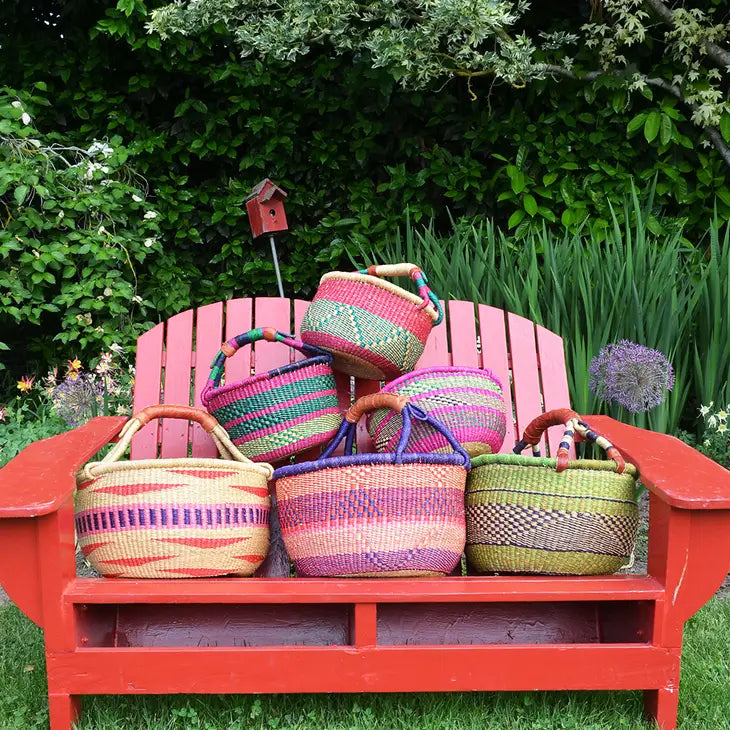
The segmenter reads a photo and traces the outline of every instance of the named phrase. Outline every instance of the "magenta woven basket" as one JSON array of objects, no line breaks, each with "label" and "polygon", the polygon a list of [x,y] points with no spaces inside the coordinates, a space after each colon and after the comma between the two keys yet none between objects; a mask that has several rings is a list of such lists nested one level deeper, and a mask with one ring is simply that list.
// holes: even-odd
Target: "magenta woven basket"
[{"label": "magenta woven basket", "polygon": [[[237,336],[224,344],[213,362],[210,376],[201,394],[202,404],[222,425],[235,445],[239,447],[242,453],[253,461],[275,462],[287,458],[304,450],[324,444],[335,435],[342,419],[332,367],[332,355],[268,327],[255,329]],[[231,384],[220,385],[226,358],[232,356],[242,346],[262,339],[285,344],[309,356],[305,359]]]},{"label": "magenta woven basket", "polygon": [[[410,371],[416,366],[432,328],[443,320],[443,313],[437,296],[429,289],[425,274],[413,264],[373,266],[353,273],[331,272],[323,276],[318,289],[302,320],[301,327],[302,341],[331,352],[334,356],[333,367],[350,375],[373,380],[390,380]],[[417,295],[378,277],[408,276],[418,285]]]},{"label": "magenta woven basket", "polygon": [[[404,396],[445,425],[472,458],[485,453],[497,453],[502,446],[506,428],[506,415],[501,382],[487,369],[447,366],[420,369],[405,375],[385,385],[381,392],[389,392]],[[377,451],[395,451],[404,425],[402,415],[382,407],[367,416],[367,428]],[[447,453],[452,448],[442,434],[420,422],[415,422],[408,451]]]},{"label": "magenta woven basket", "polygon": [[[299,576],[313,577],[344,576],[412,576],[448,574],[459,564],[465,543],[464,488],[470,464],[468,455],[440,422],[400,396],[388,392],[362,397],[350,408],[335,438],[318,460],[281,467],[274,474],[276,494],[283,540]],[[369,453],[332,457],[335,448],[344,438],[346,454],[351,454],[358,421],[363,414],[379,407],[388,407],[401,412],[404,426],[395,453]],[[455,452],[447,454],[406,453],[413,421],[427,423],[442,434]]]}]

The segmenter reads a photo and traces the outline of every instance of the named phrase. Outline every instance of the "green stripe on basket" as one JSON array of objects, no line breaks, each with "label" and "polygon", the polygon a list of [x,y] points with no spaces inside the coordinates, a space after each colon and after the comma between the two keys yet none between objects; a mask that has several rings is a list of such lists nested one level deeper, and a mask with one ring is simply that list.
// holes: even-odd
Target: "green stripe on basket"
[{"label": "green stripe on basket", "polygon": [[[318,375],[278,386],[266,391],[237,400],[235,404],[221,406],[217,408],[211,403],[211,411],[220,423],[226,423],[247,414],[277,405],[287,403],[297,397],[335,389],[335,383],[333,375]],[[267,386],[262,381],[262,387]],[[270,381],[267,382],[270,388]]]},{"label": "green stripe on basket", "polygon": [[468,563],[481,572],[509,572],[542,573],[573,575],[604,574],[613,574],[629,562],[629,556],[613,556],[590,553],[546,551],[540,549],[503,546],[466,545],[466,552]]},{"label": "green stripe on basket", "polygon": [[282,447],[290,445],[311,435],[323,433],[329,431],[335,431],[340,427],[341,419],[341,414],[326,414],[301,424],[258,438],[253,439],[245,442],[245,450],[247,454],[257,455],[270,452]]},{"label": "green stripe on basket", "polygon": [[473,388],[481,391],[490,390],[501,394],[501,389],[497,383],[490,378],[491,383],[487,382],[487,377],[478,377],[457,374],[446,377],[421,377],[415,378],[388,390],[406,395],[415,395],[436,390],[451,390],[455,388]]},{"label": "green stripe on basket", "polygon": [[236,439],[249,433],[279,425],[292,419],[321,411],[327,408],[338,408],[337,395],[328,395],[319,398],[315,398],[283,408],[256,418],[251,419],[237,425],[226,428],[231,438]]},{"label": "green stripe on basket", "polygon": [[[488,466],[493,467],[499,465],[515,465],[533,467],[547,467],[555,471],[557,460],[547,457],[536,457],[528,455],[509,453],[511,454],[485,454],[475,458],[471,463],[473,476],[478,467]],[[616,463],[610,460],[597,460],[582,459],[569,461],[567,470],[586,471],[597,471],[616,472]],[[634,465],[627,462],[624,474],[636,477],[638,473]]]}]

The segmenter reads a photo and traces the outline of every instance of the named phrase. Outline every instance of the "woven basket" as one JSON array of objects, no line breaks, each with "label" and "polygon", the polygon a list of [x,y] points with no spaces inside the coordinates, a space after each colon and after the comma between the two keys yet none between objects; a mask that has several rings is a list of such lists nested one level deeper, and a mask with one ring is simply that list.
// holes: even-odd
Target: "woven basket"
[{"label": "woven basket", "polygon": [[[498,452],[502,445],[506,427],[506,418],[501,383],[489,370],[450,366],[421,369],[405,375],[385,385],[381,392],[389,392],[404,396],[428,413],[434,416],[449,429],[472,458],[482,454]],[[377,451],[395,451],[401,433],[403,421],[400,414],[386,409],[378,409],[367,417],[367,428]],[[419,422],[413,424],[410,451],[442,453],[452,450],[443,435]]]},{"label": "woven basket", "polygon": [[[604,437],[598,435],[571,410],[561,409],[544,414],[531,423],[511,455],[482,455],[473,461],[466,494],[467,545],[466,554],[470,567],[478,572],[506,572],[581,575],[614,573],[629,561],[635,545],[638,517],[635,487],[637,472]],[[529,444],[537,445],[546,428],[564,423],[567,427],[556,458],[539,458],[539,451],[533,448],[534,457],[518,455]],[[568,453],[576,431],[605,450],[612,461],[569,460]]]},{"label": "woven basket", "polygon": [[[465,542],[464,490],[469,461],[468,455],[443,425],[401,396],[380,393],[359,399],[349,410],[335,439],[317,461],[282,467],[275,472],[277,502],[283,539],[299,576],[411,576],[449,574],[459,562]],[[402,412],[404,425],[400,442],[395,453],[366,454],[330,457],[338,444],[345,438],[345,454],[351,452],[358,421],[363,414],[377,407],[388,407]],[[405,454],[413,419],[427,422],[445,436],[456,453],[450,454]]]},{"label": "woven basket", "polygon": [[[102,461],[89,463],[78,473],[75,506],[75,523],[79,545],[93,567],[107,577],[152,578],[179,578],[232,574],[249,577],[263,561],[269,547],[269,515],[270,499],[267,483],[274,469],[268,464],[254,464],[240,454],[215,419],[200,409],[167,405],[144,408],[130,419],[120,434],[120,440]],[[135,433],[152,419],[162,417],[197,421],[212,437],[223,459],[201,458],[153,459],[119,462]]]},{"label": "woven basket", "polygon": [[[202,403],[211,414],[215,416],[244,455],[255,461],[276,462],[310,448],[322,445],[332,438],[341,424],[342,415],[339,409],[331,355],[268,327],[255,329],[240,335],[223,344],[213,363],[210,376],[201,394]],[[307,355],[306,359],[230,384],[220,386],[226,358],[232,356],[240,347],[262,339],[285,344]]]},{"label": "woven basket", "polygon": [[[302,320],[301,335],[303,341],[329,351],[334,355],[333,367],[350,375],[373,380],[390,380],[411,371],[419,360],[432,327],[441,322],[443,318],[440,302],[427,285],[427,279],[421,270],[412,264],[375,266],[353,273],[331,272],[323,276],[318,289]],[[378,277],[410,276],[418,287],[418,296]]]}]

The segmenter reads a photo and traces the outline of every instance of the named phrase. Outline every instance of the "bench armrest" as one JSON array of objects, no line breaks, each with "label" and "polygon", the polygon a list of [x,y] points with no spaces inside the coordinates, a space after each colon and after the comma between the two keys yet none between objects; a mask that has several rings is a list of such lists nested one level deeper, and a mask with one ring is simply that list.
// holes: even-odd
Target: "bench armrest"
[{"label": "bench armrest", "polygon": [[127,419],[123,417],[98,417],[77,428],[53,437],[32,443],[0,470],[0,518],[19,518],[40,516],[54,512],[72,495],[76,487],[75,476],[80,467],[118,434]]},{"label": "bench armrest", "polygon": [[730,509],[730,472],[695,449],[674,437],[623,424],[607,416],[592,415],[584,417],[591,427],[611,441],[628,461],[636,465],[639,470],[641,482],[664,502],[673,507],[692,510],[703,509]]}]

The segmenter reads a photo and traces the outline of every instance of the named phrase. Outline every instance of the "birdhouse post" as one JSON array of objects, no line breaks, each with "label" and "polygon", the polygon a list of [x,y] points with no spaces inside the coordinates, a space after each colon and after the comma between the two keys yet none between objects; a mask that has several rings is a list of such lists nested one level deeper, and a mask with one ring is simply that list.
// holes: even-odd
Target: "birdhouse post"
[{"label": "birdhouse post", "polygon": [[285,214],[284,203],[287,193],[267,178],[255,186],[245,201],[254,240],[267,235],[270,242],[280,297],[284,296],[283,287],[278,262],[274,235],[289,230]]}]

